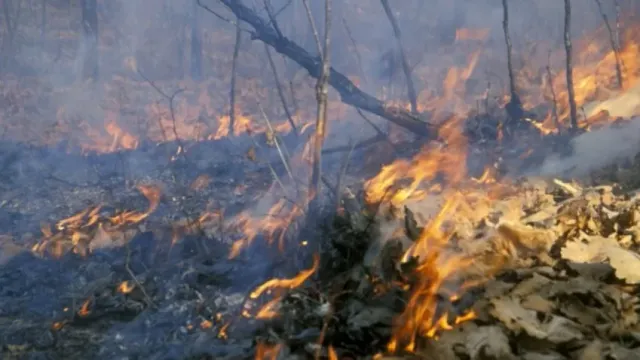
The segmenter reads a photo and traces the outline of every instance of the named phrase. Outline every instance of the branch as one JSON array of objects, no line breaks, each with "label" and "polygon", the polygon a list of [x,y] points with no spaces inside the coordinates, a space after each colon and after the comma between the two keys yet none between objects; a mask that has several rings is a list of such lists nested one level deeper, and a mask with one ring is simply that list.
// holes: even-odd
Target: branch
[{"label": "branch", "polygon": [[320,76],[318,79],[316,87],[317,112],[316,127],[314,143],[313,166],[309,192],[315,199],[319,199],[321,174],[322,166],[322,150],[325,138],[327,117],[328,86],[330,71],[330,54],[331,8],[331,0],[325,0],[325,6],[324,43],[322,55],[322,67]]},{"label": "branch", "polygon": [[405,49],[402,42],[401,32],[396,19],[394,16],[389,4],[387,0],[381,0],[385,12],[392,26],[400,55],[403,70],[407,84],[408,95],[411,105],[412,112],[417,113],[417,96],[411,74],[411,70],[408,64]]},{"label": "branch", "polygon": [[575,91],[573,81],[572,54],[572,46],[570,30],[571,28],[571,5],[570,0],[564,0],[565,15],[564,20],[564,40],[566,55],[566,78],[568,91],[570,111],[570,115],[572,130],[574,131],[578,130],[577,111],[577,106],[575,100]]},{"label": "branch", "polygon": [[[362,91],[345,76],[334,69],[330,68],[328,82],[339,94],[342,102],[375,114],[404,128],[418,135],[426,137],[434,136],[433,126],[422,119],[417,115],[400,107],[389,106],[380,100]],[[308,52],[297,44],[285,37],[281,38],[268,24],[265,20],[260,17],[252,10],[237,0],[218,0],[233,12],[239,20],[246,22],[254,28],[252,39],[261,41],[271,46],[279,53],[291,59],[307,70],[311,76],[317,79],[321,74],[322,64],[320,58],[311,56]]]},{"label": "branch", "polygon": [[[280,82],[278,73],[269,48],[266,44],[264,46],[268,61],[274,76],[276,88],[280,99],[283,106],[284,111],[295,135],[298,136],[299,132],[293,118],[286,101],[282,86]],[[278,29],[277,23],[275,21],[273,25],[275,29]]]}]

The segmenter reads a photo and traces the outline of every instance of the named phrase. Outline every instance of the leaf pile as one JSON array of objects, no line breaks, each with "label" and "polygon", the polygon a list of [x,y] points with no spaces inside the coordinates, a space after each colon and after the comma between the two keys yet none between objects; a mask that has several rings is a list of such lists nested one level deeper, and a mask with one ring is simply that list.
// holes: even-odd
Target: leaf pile
[{"label": "leaf pile", "polygon": [[[445,323],[419,339],[413,353],[402,353],[404,346],[397,348],[396,355],[385,358],[464,359],[580,359],[636,359],[640,353],[640,254],[640,194],[622,193],[614,186],[582,187],[574,183],[530,180],[517,186],[518,194],[496,201],[486,212],[476,209],[476,218],[455,219],[451,247],[473,261],[473,266],[461,268],[455,280],[459,284],[468,279],[475,279],[475,286],[465,288],[455,298],[440,292],[433,313]],[[402,324],[394,320],[401,319],[414,286],[421,260],[400,261],[407,247],[402,241],[374,241],[384,233],[379,219],[372,223],[361,211],[351,211],[337,219],[335,228],[327,234],[331,239],[332,247],[324,252],[324,260],[314,285],[295,289],[281,300],[278,308],[279,316],[269,321],[258,340],[278,347],[281,358],[303,358],[334,353],[341,358],[365,358],[385,352],[389,340]],[[415,237],[424,230],[418,216],[407,208],[399,221],[404,228],[403,238]],[[475,315],[472,320],[456,323],[456,318],[471,312]],[[371,262],[372,250],[377,260]]]}]

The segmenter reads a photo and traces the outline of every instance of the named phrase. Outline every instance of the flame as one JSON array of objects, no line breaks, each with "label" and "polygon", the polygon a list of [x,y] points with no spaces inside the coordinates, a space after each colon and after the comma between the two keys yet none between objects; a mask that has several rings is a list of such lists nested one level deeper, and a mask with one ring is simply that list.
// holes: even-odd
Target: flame
[{"label": "flame", "polygon": [[117,291],[123,294],[127,294],[131,292],[135,287],[135,286],[132,282],[128,281],[124,281],[119,285]]},{"label": "flame", "polygon": [[474,40],[479,41],[486,40],[489,36],[490,29],[485,28],[479,29],[462,28],[458,28],[456,31],[455,40],[457,41]]},{"label": "flame", "polygon": [[56,223],[55,228],[56,232],[52,231],[51,226],[46,224],[41,225],[42,239],[30,249],[35,253],[41,253],[48,251],[55,257],[59,257],[65,254],[67,250],[71,250],[83,256],[90,252],[90,243],[95,241],[100,242],[112,242],[116,239],[121,239],[128,226],[136,224],[144,220],[157,209],[160,201],[161,191],[158,186],[150,185],[139,185],[138,190],[149,200],[149,205],[146,211],[141,212],[133,210],[120,212],[112,216],[106,216],[100,213],[102,206],[90,207]]},{"label": "flame", "polygon": [[90,307],[92,303],[91,299],[88,299],[84,301],[81,307],[77,312],[78,316],[85,317],[89,315],[90,313]]},{"label": "flame", "polygon": [[282,344],[270,345],[266,344],[262,342],[258,342],[257,345],[254,360],[277,360],[279,354],[282,348]]},{"label": "flame", "polygon": [[339,359],[337,353],[333,347],[331,346],[329,346],[328,349],[328,359],[331,360],[337,360]]},{"label": "flame", "polygon": [[257,236],[261,234],[265,237],[270,245],[276,240],[280,249],[284,248],[284,242],[287,230],[294,220],[300,217],[303,213],[303,208],[296,204],[291,204],[289,200],[281,198],[268,210],[266,215],[255,215],[248,211],[244,211],[237,216],[234,221],[234,226],[239,228],[242,232],[244,237],[234,242],[230,251],[229,258],[233,258],[239,255],[242,249],[250,245]]},{"label": "flame", "polygon": [[[312,267],[302,271],[292,278],[288,279],[281,279],[275,278],[267,281],[259,286],[250,293],[249,298],[255,300],[265,293],[274,290],[289,290],[300,286],[317,271],[319,264],[319,256],[314,254]],[[277,316],[277,312],[276,308],[281,298],[280,296],[276,296],[259,309],[256,318],[259,319],[268,319]]]},{"label": "flame", "polygon": [[421,198],[425,197],[428,192],[424,185],[433,181],[438,176],[442,176],[447,183],[452,184],[461,182],[466,174],[466,151],[467,143],[460,127],[461,123],[458,118],[453,118],[442,126],[439,133],[444,142],[437,144],[428,144],[411,160],[400,159],[387,166],[383,167],[379,174],[365,183],[367,203],[377,203],[383,200],[396,183],[404,181],[410,183],[397,191],[387,200],[392,204],[398,206],[410,199]]}]

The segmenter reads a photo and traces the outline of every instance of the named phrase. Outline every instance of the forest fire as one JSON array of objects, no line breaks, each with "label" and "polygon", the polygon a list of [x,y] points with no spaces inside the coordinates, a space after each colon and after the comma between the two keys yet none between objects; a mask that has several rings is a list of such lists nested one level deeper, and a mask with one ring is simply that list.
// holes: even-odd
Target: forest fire
[{"label": "forest fire", "polygon": [[[15,333],[0,329],[0,357],[20,358],[36,351],[63,358],[170,357],[174,358],[353,359],[438,353],[445,359],[507,359],[550,354],[551,358],[621,358],[640,349],[638,230],[637,143],[611,152],[597,161],[577,152],[586,135],[638,132],[640,111],[640,23],[636,5],[623,2],[580,4],[566,0],[560,5],[468,2],[434,2],[426,15],[420,1],[399,2],[265,1],[260,10],[235,0],[193,0],[186,4],[83,0],[78,5],[46,1],[40,6],[1,2],[7,27],[0,30],[5,54],[0,62],[0,131],[2,135],[0,225],[0,299],[0,322]],[[582,156],[609,168],[582,174],[575,162],[542,171],[547,161]],[[523,30],[518,22],[543,22],[540,30]],[[19,20],[23,10],[42,23]],[[608,321],[589,311],[597,304]],[[552,20],[564,5],[564,21]]]}]

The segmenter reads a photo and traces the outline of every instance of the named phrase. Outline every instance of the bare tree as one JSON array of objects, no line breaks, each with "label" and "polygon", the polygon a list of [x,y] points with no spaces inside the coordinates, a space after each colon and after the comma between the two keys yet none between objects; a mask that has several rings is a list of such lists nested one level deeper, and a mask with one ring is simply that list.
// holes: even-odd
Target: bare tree
[{"label": "bare tree", "polygon": [[237,72],[237,66],[240,47],[241,46],[242,34],[241,29],[239,25],[237,25],[236,28],[234,50],[233,50],[230,91],[230,110],[229,114],[230,118],[229,125],[229,134],[233,136],[233,130],[235,126],[236,112],[236,94]]},{"label": "bare tree", "polygon": [[[610,23],[607,15],[602,6],[601,0],[595,0],[596,3],[601,16],[609,34],[609,38],[612,49],[613,50],[616,63],[616,75],[619,87],[622,89],[623,87],[623,79],[622,74],[621,61],[619,53],[619,35],[618,30],[619,28],[618,15],[616,15],[616,31],[614,32]],[[616,12],[619,12],[619,7],[616,1]]]},{"label": "bare tree", "polygon": [[330,72],[330,43],[331,21],[331,0],[325,0],[324,46],[320,52],[321,44],[317,43],[322,60],[321,74],[318,78],[316,86],[317,113],[315,139],[314,140],[313,166],[312,175],[310,185],[310,194],[315,196],[319,195],[322,163],[322,149],[325,138],[327,115],[328,84]]},{"label": "bare tree", "polygon": [[197,0],[192,0],[192,9],[190,29],[191,30],[190,63],[190,72],[192,80],[200,80],[202,76],[202,47],[200,35],[198,29],[198,9]]},{"label": "bare tree", "polygon": [[81,3],[83,31],[84,59],[82,73],[84,79],[97,79],[99,74],[98,31],[97,0],[82,0]]},{"label": "bare tree", "polygon": [[564,42],[566,54],[566,78],[569,101],[571,126],[573,131],[578,130],[577,111],[577,107],[575,99],[575,91],[573,81],[572,52],[571,31],[571,4],[570,0],[564,0],[564,7],[565,11],[564,22]]},{"label": "bare tree", "polygon": [[512,45],[509,33],[509,21],[508,0],[502,0],[503,10],[503,29],[507,53],[507,61],[509,81],[510,100],[506,107],[507,113],[512,120],[521,119],[523,115],[522,104],[517,92],[515,81],[515,75],[513,70],[512,53]]},{"label": "bare tree", "polygon": [[381,0],[382,5],[388,18],[393,30],[397,45],[404,74],[406,79],[408,95],[411,105],[412,112],[417,113],[417,96],[414,84],[412,78],[411,70],[408,63],[405,49],[403,45],[401,31],[397,22],[397,21],[387,0]]}]

